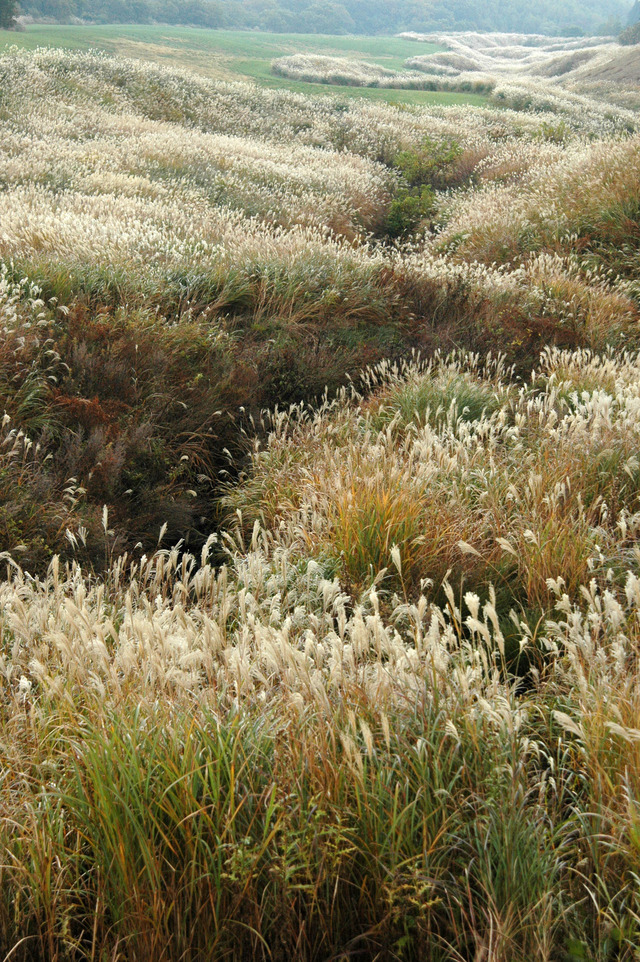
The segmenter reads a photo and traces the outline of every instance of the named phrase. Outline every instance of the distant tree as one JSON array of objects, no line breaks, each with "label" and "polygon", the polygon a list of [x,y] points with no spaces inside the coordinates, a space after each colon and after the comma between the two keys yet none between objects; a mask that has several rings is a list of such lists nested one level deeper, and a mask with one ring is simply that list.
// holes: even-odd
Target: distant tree
[{"label": "distant tree", "polygon": [[301,26],[310,32],[324,34],[344,34],[354,31],[355,25],[353,20],[343,5],[325,0],[315,0],[304,13],[304,17]]},{"label": "distant tree", "polygon": [[221,26],[223,18],[222,12],[219,4],[215,3],[205,3],[200,0],[185,0],[184,2],[177,4],[178,12],[178,22],[195,26],[214,28]]},{"label": "distant tree", "polygon": [[[204,27],[335,34],[391,34],[404,31],[430,32],[434,30],[495,30],[503,32],[546,33],[551,35],[602,32],[617,35],[617,20],[625,23],[632,0],[340,0],[339,0],[19,0],[21,11],[34,17],[68,21],[74,17],[101,23],[185,23]],[[0,11],[8,7],[15,11],[16,0],[0,0]],[[640,16],[640,0],[637,1],[629,17]]]},{"label": "distant tree", "polygon": [[622,31],[618,38],[620,43],[624,45],[635,45],[640,43],[640,21]]},{"label": "distant tree", "polygon": [[0,0],[0,29],[11,29],[16,25],[17,3],[13,0]]}]

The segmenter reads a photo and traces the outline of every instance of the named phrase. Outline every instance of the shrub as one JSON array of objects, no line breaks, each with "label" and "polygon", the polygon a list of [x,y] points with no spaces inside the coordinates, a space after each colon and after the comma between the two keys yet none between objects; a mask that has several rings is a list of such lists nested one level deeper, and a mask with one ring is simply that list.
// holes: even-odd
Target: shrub
[{"label": "shrub", "polygon": [[640,43],[640,23],[636,23],[624,29],[619,35],[618,39],[621,44],[626,45],[635,45]]},{"label": "shrub", "polygon": [[434,191],[428,186],[423,186],[419,188],[401,188],[389,204],[386,221],[384,227],[384,233],[391,238],[398,238],[406,235],[416,230],[425,217],[432,213],[434,209]]},{"label": "shrub", "polygon": [[429,186],[434,189],[443,189],[450,185],[450,174],[454,164],[463,151],[460,145],[454,140],[444,141],[437,141],[431,138],[426,138],[418,149],[407,150],[399,152],[394,159],[394,165],[402,174],[409,185],[413,187]]}]

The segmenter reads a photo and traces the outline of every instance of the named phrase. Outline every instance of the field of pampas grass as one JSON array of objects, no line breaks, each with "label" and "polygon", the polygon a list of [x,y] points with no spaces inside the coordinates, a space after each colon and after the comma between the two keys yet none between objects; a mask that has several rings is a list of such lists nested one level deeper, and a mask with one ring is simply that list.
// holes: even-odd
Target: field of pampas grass
[{"label": "field of pampas grass", "polygon": [[[553,38],[540,36],[511,34],[443,33],[424,34],[402,33],[402,40],[415,43],[416,53],[405,60],[403,69],[389,69],[360,58],[307,53],[288,54],[272,61],[271,69],[275,76],[314,83],[345,86],[443,91],[487,95],[493,105],[515,109],[550,113],[562,116],[566,123],[597,124],[600,130],[621,131],[635,127],[639,97],[640,67],[638,55],[612,38]],[[429,53],[420,53],[420,45],[428,45]]]},{"label": "field of pampas grass", "polygon": [[637,896],[638,686],[638,358],[547,351],[530,385],[521,385],[500,365],[465,356],[368,373],[368,400],[349,393],[314,414],[274,415],[267,446],[257,449],[245,481],[228,495],[229,533],[221,536],[224,564],[209,563],[214,537],[198,557],[164,548],[141,560],[117,559],[98,583],[77,564],[64,568],[56,558],[40,581],[9,560],[1,595],[2,787],[1,939],[16,958],[201,958],[333,958],[358,946],[366,959],[555,959],[563,951],[578,957],[636,959],[640,920]]},{"label": "field of pampas grass", "polygon": [[445,89],[470,89],[470,83],[484,83],[492,92],[493,102],[512,106],[527,104],[529,108],[565,113],[587,108],[588,103],[600,102],[603,113],[615,103],[625,120],[633,122],[633,113],[638,106],[639,60],[636,52],[625,47],[615,37],[591,37],[571,38],[513,34],[461,33],[403,34],[403,39],[415,41],[418,51],[420,43],[436,44],[447,49],[407,58],[405,65],[410,71],[419,70],[436,78],[441,77]]},{"label": "field of pampas grass", "polygon": [[165,521],[172,541],[183,537],[196,551],[219,521],[218,476],[243,449],[262,408],[317,399],[369,364],[439,347],[503,352],[524,372],[546,344],[596,349],[636,343],[635,226],[637,137],[614,130],[598,102],[562,115],[490,109],[397,107],[352,99],[349,103],[202,79],[190,73],[91,53],[39,50],[2,56],[4,136],[0,154],[0,228],[2,340],[0,378],[4,411],[31,444],[28,471],[16,455],[1,480],[10,508],[2,522],[3,544],[33,570],[44,571],[53,552],[72,558],[65,533],[68,510],[91,535],[86,560],[98,568],[105,560],[99,513],[107,503],[120,550],[140,544],[148,552]]},{"label": "field of pampas grass", "polygon": [[[533,962],[638,962],[640,939],[640,684],[640,533],[639,141],[634,118],[589,93],[559,89],[546,107],[418,107],[261,89],[92,53],[14,50],[0,56],[3,132],[0,161],[0,960],[19,962],[246,962]],[[556,55],[535,39],[534,54]]]}]

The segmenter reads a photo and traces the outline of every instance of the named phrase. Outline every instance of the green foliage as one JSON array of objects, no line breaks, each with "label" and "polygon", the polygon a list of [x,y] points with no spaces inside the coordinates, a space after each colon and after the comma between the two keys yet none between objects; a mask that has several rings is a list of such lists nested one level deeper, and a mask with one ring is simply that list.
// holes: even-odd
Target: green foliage
[{"label": "green foliage", "polygon": [[401,151],[394,159],[393,166],[399,170],[408,184],[412,187],[428,186],[435,189],[442,189],[449,186],[451,171],[456,161],[462,153],[462,147],[454,140],[437,141],[431,138],[426,138],[418,149]]},{"label": "green foliage", "polygon": [[419,148],[401,151],[394,157],[393,166],[401,175],[401,185],[390,203],[384,228],[384,232],[391,238],[399,238],[417,229],[423,219],[433,212],[435,205],[435,191],[449,185],[452,179],[455,163],[462,153],[462,148],[454,140],[438,141],[427,137]]},{"label": "green foliage", "polygon": [[384,228],[384,232],[391,238],[398,238],[412,232],[419,226],[420,222],[432,212],[434,207],[434,191],[427,185],[417,188],[401,188],[390,203]]}]

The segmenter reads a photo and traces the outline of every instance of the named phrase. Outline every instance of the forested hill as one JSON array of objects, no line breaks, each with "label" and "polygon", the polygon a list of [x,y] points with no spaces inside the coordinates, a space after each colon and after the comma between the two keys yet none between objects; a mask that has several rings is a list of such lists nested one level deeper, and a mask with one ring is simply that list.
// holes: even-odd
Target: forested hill
[{"label": "forested hill", "polygon": [[630,7],[628,0],[482,0],[337,0],[21,0],[20,9],[23,14],[65,21],[75,18],[102,23],[143,23],[156,22],[190,24],[215,28],[256,29],[280,32],[381,34],[407,30],[428,31],[440,29],[513,31],[531,33],[568,34],[617,32],[626,22]]}]

